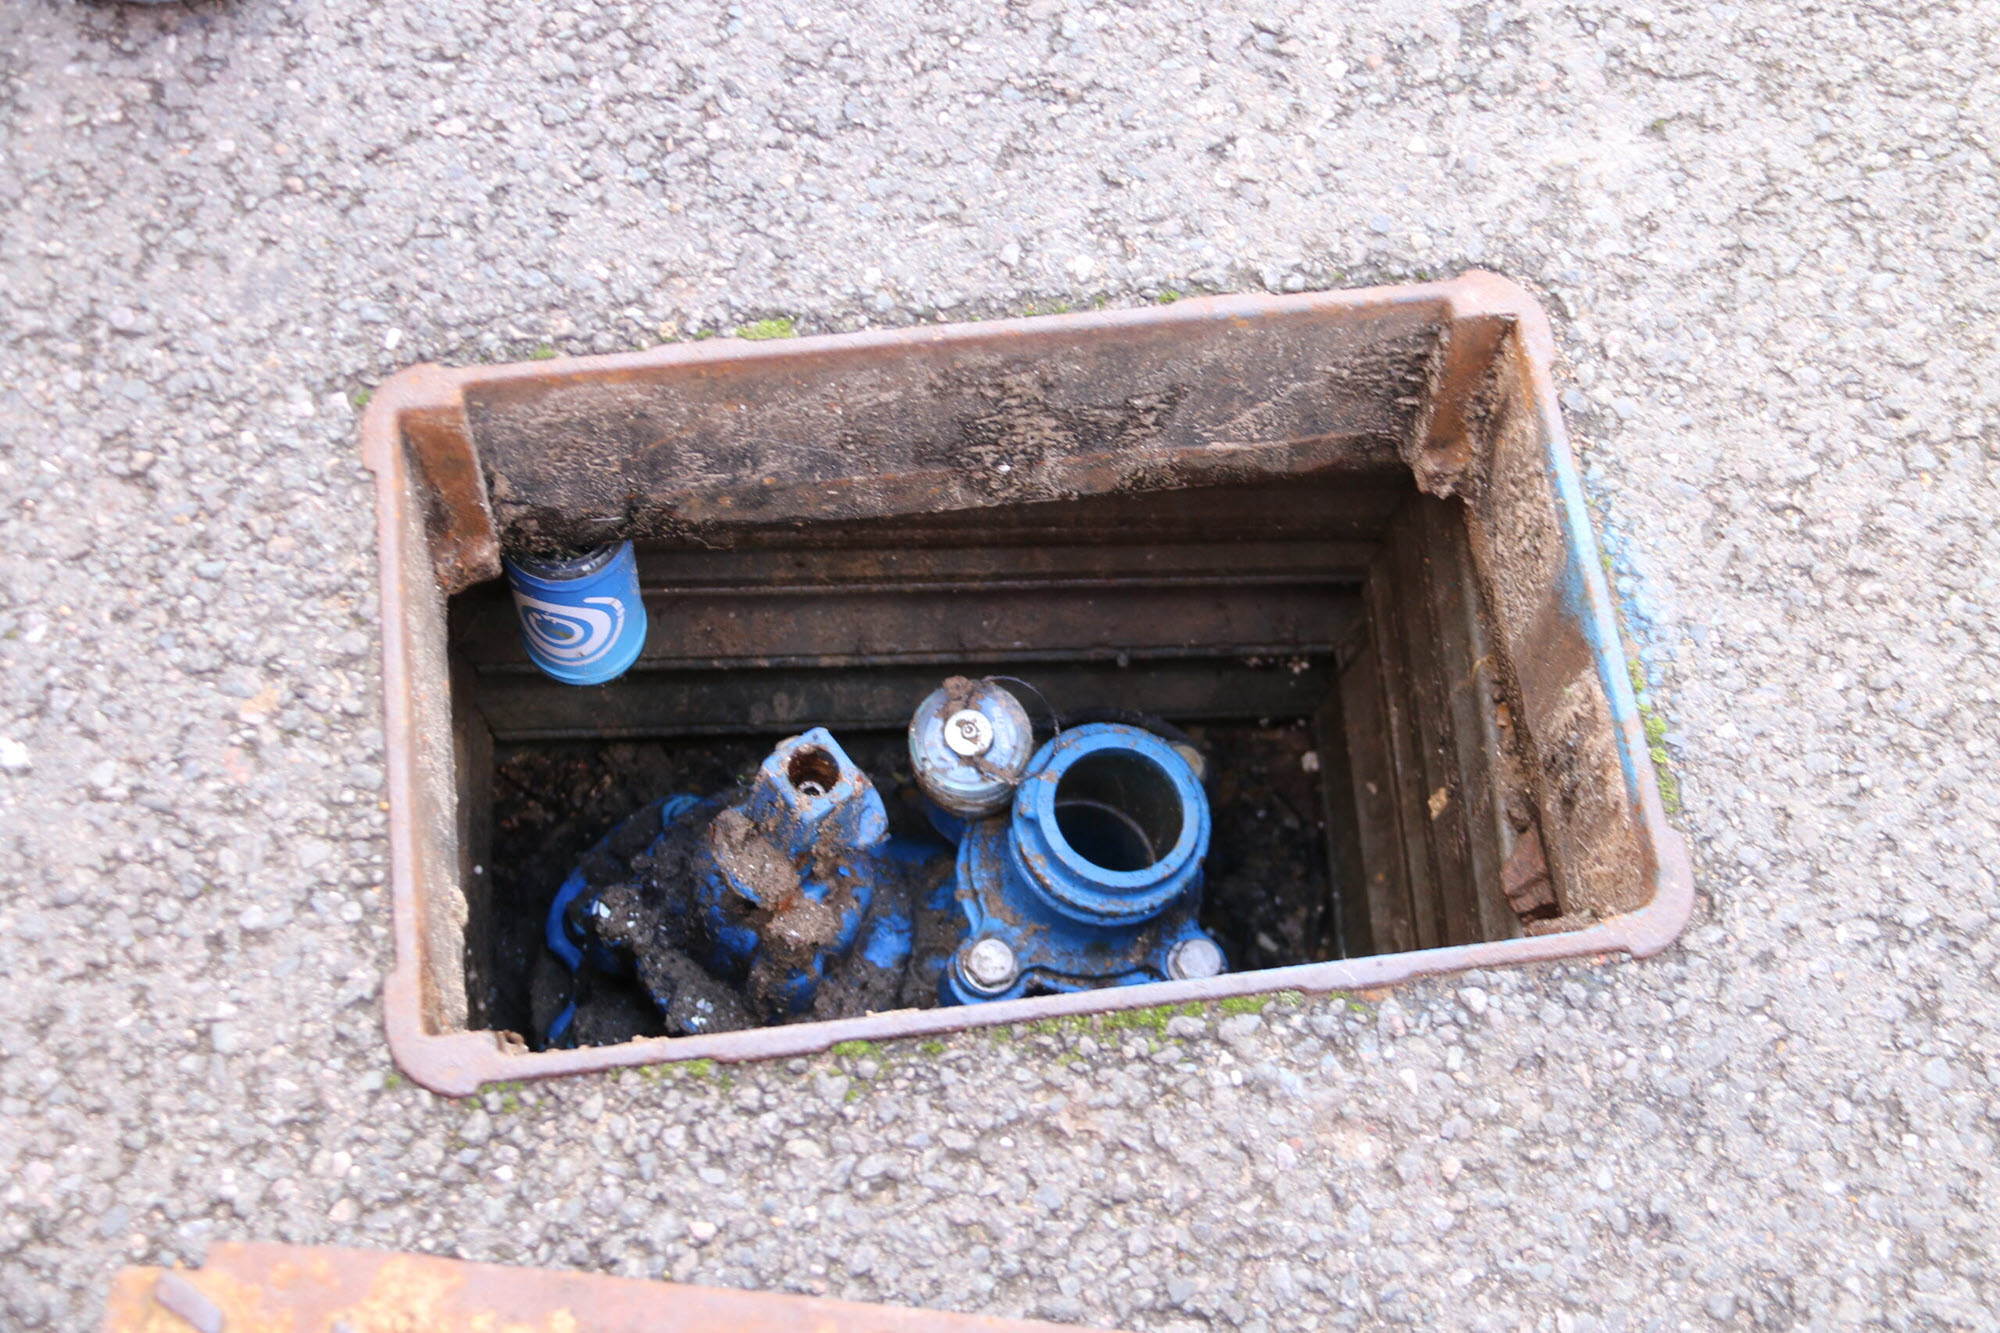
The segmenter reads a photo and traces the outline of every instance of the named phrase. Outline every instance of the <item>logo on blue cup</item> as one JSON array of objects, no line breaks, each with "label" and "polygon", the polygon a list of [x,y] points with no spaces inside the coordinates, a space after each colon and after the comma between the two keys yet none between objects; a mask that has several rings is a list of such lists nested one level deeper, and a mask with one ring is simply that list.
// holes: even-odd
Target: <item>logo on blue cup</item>
[{"label": "logo on blue cup", "polygon": [[640,594],[632,543],[619,541],[580,552],[510,556],[504,561],[529,657],[539,669],[556,680],[573,685],[600,685],[621,676],[636,660],[644,642],[647,620]]}]

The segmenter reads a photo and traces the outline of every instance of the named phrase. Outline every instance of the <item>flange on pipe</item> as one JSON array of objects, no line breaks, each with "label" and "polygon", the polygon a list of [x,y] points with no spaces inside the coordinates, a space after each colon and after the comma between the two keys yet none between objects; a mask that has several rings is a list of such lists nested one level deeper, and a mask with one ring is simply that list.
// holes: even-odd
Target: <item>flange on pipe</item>
[{"label": "flange on pipe", "polygon": [[1170,743],[1140,727],[1115,723],[1094,723],[1064,731],[1037,750],[1014,788],[1008,812],[962,823],[953,900],[965,923],[963,938],[939,980],[943,1002],[961,1004],[1028,995],[1217,975],[1227,967],[1221,948],[1197,924],[1204,862],[1212,824],[1206,796],[1191,765]]}]

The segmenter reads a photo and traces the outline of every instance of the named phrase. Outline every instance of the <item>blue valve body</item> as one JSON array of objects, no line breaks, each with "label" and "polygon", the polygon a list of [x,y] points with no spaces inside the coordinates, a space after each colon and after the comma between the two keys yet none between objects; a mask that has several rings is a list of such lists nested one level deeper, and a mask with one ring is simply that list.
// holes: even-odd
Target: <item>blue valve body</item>
[{"label": "blue valve body", "polygon": [[[681,795],[651,804],[632,818],[658,820],[659,831],[633,863],[666,861],[671,843],[685,851],[683,881],[651,889],[658,930],[711,976],[741,990],[754,1021],[777,1022],[809,1012],[831,970],[874,970],[895,990],[909,959],[914,933],[907,895],[882,897],[886,887],[907,883],[939,856],[935,849],[891,839],[881,795],[823,728],[781,742],[743,789],[704,799]],[[606,928],[608,893],[632,891],[612,883],[593,884],[581,865],[559,888],[546,921],[548,947],[575,973],[586,968],[615,976],[648,973],[648,954],[660,941]],[[560,1040],[567,1009],[547,1033],[552,1045]],[[653,995],[663,1014],[671,1009],[672,995]],[[623,825],[598,850],[620,838]],[[584,865],[604,863],[594,854]]]}]

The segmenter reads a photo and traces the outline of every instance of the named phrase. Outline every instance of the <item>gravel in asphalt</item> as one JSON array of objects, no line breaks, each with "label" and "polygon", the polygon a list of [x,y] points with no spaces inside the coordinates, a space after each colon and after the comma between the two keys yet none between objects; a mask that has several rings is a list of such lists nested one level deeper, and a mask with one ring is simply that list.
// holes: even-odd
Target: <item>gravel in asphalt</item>
[{"label": "gravel in asphalt", "polygon": [[[0,1324],[88,1327],[117,1264],[193,1261],[217,1238],[343,1243],[1151,1329],[1994,1327],[2000,1302],[1994,849],[2000,433],[2000,18],[1988,0],[1915,6],[1391,0],[1336,5],[887,3],[859,6],[301,0],[148,7],[0,0],[0,1177]],[[1146,1028],[1011,1033],[726,1071],[588,1078],[447,1102],[400,1082],[387,1059],[376,997],[388,956],[372,498],[356,452],[356,398],[403,364],[622,349],[787,315],[809,333],[1221,290],[1292,290],[1451,273],[1476,265],[1541,291],[1559,325],[1563,398],[1682,796],[1702,901],[1684,941],[1659,959],[1486,974]]]}]

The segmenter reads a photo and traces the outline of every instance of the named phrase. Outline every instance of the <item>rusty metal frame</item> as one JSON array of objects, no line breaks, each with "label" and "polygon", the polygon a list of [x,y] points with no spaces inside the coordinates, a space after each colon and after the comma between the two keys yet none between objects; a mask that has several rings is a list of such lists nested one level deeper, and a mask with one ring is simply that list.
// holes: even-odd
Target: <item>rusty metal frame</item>
[{"label": "rusty metal frame", "polygon": [[[1283,990],[1348,991],[1471,969],[1621,953],[1649,958],[1675,940],[1693,909],[1692,870],[1683,843],[1667,822],[1571,449],[1556,405],[1551,327],[1534,297],[1506,279],[1476,271],[1445,282],[1289,296],[1222,296],[1147,308],[760,343],[718,340],[621,355],[453,369],[419,365],[382,384],[364,414],[361,445],[377,481],[395,963],[383,989],[387,1035],[396,1060],[415,1081],[441,1094],[466,1095],[487,1081],[552,1076],[695,1058],[735,1061],[813,1054],[843,1040],[908,1038],[970,1027]],[[498,534],[465,404],[468,392],[516,391],[592,375],[618,381],[666,371],[752,376],[804,360],[939,352],[959,345],[1148,337],[1222,322],[1253,331],[1261,321],[1306,316],[1336,324],[1408,317],[1436,326],[1426,392],[1400,448],[1424,491],[1465,495],[1472,505],[1472,554],[1490,604],[1505,610],[1495,638],[1530,731],[1584,693],[1591,696],[1586,741],[1601,749],[1591,817],[1605,831],[1593,861],[1566,870],[1577,884],[1590,883],[1602,917],[1573,930],[1186,981],[957,1008],[893,1011],[860,1018],[533,1053],[508,1034],[452,1029],[450,1014],[465,1012],[458,960],[426,956],[463,908],[464,859],[452,777],[449,674],[442,645],[446,594],[498,574]],[[1484,506],[1543,506],[1544,541],[1524,548]],[[1551,783],[1575,756],[1574,736],[1536,740]],[[1540,645],[1560,640],[1569,651],[1544,664]],[[1508,479],[1482,480],[1481,468],[1505,465]]]},{"label": "rusty metal frame", "polygon": [[722,1289],[587,1273],[486,1264],[414,1254],[335,1247],[221,1243],[211,1246],[200,1270],[125,1267],[113,1278],[102,1328],[108,1333],[330,1333],[340,1330],[401,1330],[405,1333],[479,1333],[498,1329],[588,1330],[592,1333],[905,1333],[1077,1333],[1071,1325],[877,1305],[809,1296]]}]

